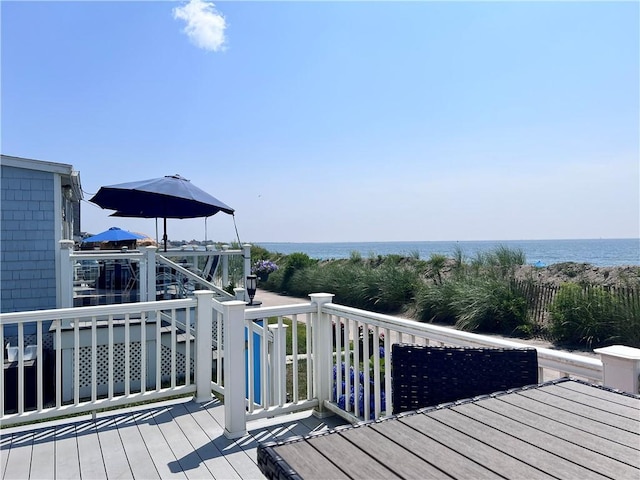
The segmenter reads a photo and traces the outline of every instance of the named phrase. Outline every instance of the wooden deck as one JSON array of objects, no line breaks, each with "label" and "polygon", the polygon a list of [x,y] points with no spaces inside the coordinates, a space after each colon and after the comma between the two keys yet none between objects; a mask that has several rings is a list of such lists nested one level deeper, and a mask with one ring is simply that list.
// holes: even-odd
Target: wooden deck
[{"label": "wooden deck", "polygon": [[221,403],[216,400],[202,405],[185,399],[166,403],[98,414],[95,420],[87,416],[1,430],[1,457],[0,470],[2,479],[160,479],[179,478],[186,479],[259,479],[264,477],[257,466],[256,453],[258,442],[283,439],[295,435],[306,435],[315,431],[327,430],[345,423],[337,416],[321,420],[306,412],[248,423],[248,436],[235,440],[228,440],[223,434],[224,411]]},{"label": "wooden deck", "polygon": [[311,436],[293,441],[261,445],[258,452],[259,465],[268,478],[291,479],[355,478],[370,479],[416,478],[592,479],[636,480],[640,478],[640,396],[629,396],[573,381],[566,381],[443,406],[400,415],[387,420],[338,429],[327,434]]}]

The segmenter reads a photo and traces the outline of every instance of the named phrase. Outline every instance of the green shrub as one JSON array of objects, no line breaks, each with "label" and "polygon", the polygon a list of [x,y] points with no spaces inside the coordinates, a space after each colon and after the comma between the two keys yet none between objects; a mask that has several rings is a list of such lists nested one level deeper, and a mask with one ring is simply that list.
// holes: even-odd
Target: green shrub
[{"label": "green shrub", "polygon": [[516,289],[512,288],[509,282],[488,278],[474,278],[470,277],[460,280],[448,280],[439,285],[426,285],[419,289],[416,299],[416,315],[419,321],[435,322],[455,325],[459,329],[476,332],[499,333],[511,335],[518,335],[525,334],[532,330],[527,321],[527,303],[523,295]]},{"label": "green shrub", "polygon": [[437,284],[442,284],[442,272],[447,262],[447,256],[440,254],[436,254],[432,254],[427,262],[427,269],[428,267],[427,276],[430,278]]},{"label": "green shrub", "polygon": [[612,344],[622,344],[640,349],[640,304],[636,303],[634,304],[620,306],[622,313],[619,317],[615,334],[610,337]]},{"label": "green shrub", "polygon": [[638,326],[638,317],[634,317],[632,309],[624,307],[618,298],[601,287],[594,287],[586,288],[574,283],[568,283],[561,286],[549,309],[551,319],[549,328],[553,339],[557,342],[577,346],[591,348],[613,343],[617,340],[627,343],[627,339],[632,341],[634,336],[637,342],[638,333],[632,334],[630,339],[622,338],[633,330],[633,325]]},{"label": "green shrub", "polygon": [[265,248],[258,245],[251,245],[251,265],[255,264],[256,261],[261,260],[272,260],[275,255]]},{"label": "green shrub", "polygon": [[353,263],[361,263],[362,261],[362,256],[360,252],[358,251],[351,251],[350,254],[350,261]]},{"label": "green shrub", "polygon": [[[384,263],[381,267],[371,271],[369,278],[363,277],[359,281],[370,282],[370,289],[368,293],[368,299],[378,312],[396,312],[406,308],[408,304],[412,302],[418,285],[420,281],[417,272],[408,268],[388,264]],[[363,284],[362,288],[366,290]]]},{"label": "green shrub", "polygon": [[525,299],[519,292],[512,288],[509,282],[488,278],[467,283],[463,288],[458,288],[457,294],[452,300],[452,307],[456,314],[456,328],[468,331],[477,331],[491,333],[499,333],[512,335],[527,331],[527,303]]},{"label": "green shrub", "polygon": [[[547,334],[546,327],[529,321],[528,309],[539,304],[540,293],[526,282],[513,282],[513,269],[525,261],[521,251],[512,251],[502,247],[493,252],[479,253],[468,262],[460,248],[454,251],[453,261],[447,264],[447,258],[437,254],[424,261],[414,257],[371,255],[366,259],[354,251],[349,259],[322,261],[313,260],[303,253],[284,255],[258,251],[260,257],[276,261],[281,268],[270,275],[268,281],[260,283],[260,287],[302,297],[321,292],[333,293],[336,303],[383,313],[410,312],[416,320],[449,324],[468,331],[517,335]],[[590,347],[614,343],[640,347],[640,303],[632,297],[610,293],[599,287],[583,291],[583,285],[563,286],[549,310],[551,319],[548,328],[548,338],[557,342]],[[451,272],[443,271],[450,264]],[[432,280],[425,280],[425,272]]]},{"label": "green shrub", "polygon": [[295,272],[309,267],[317,263],[316,261],[310,258],[306,253],[296,252],[286,256],[284,260],[285,265],[284,266],[282,276],[280,279],[281,288],[285,291],[289,291],[291,280]]},{"label": "green shrub", "polygon": [[453,325],[456,321],[456,313],[452,307],[452,300],[457,294],[458,282],[454,281],[446,281],[439,285],[429,285],[425,284],[418,288],[416,295],[416,316],[419,321],[442,323]]},{"label": "green shrub", "polygon": [[408,253],[409,258],[410,258],[414,260],[420,260],[420,251],[418,250],[413,250]]},{"label": "green shrub", "polygon": [[453,256],[453,264],[452,269],[455,277],[460,278],[466,274],[468,269],[466,257],[462,249],[459,245],[456,245],[454,249]]},{"label": "green shrub", "polygon": [[368,308],[370,305],[369,299],[374,288],[371,270],[366,264],[352,264],[339,262],[328,264],[321,270],[321,283],[323,291],[335,294],[334,301],[338,303],[342,303],[349,306],[360,308]]},{"label": "green shrub", "polygon": [[[316,292],[326,292],[333,293],[335,302],[354,307],[368,309],[380,312],[397,312],[413,302],[415,291],[420,282],[419,275],[416,270],[403,264],[403,258],[393,256],[389,258],[383,258],[381,262],[376,258],[365,261],[356,261],[352,259],[321,262],[315,262],[302,268],[291,269],[289,278],[278,280],[279,271],[270,276],[269,281],[287,286],[286,290],[289,295],[304,296]],[[288,275],[286,266],[282,275]]]}]

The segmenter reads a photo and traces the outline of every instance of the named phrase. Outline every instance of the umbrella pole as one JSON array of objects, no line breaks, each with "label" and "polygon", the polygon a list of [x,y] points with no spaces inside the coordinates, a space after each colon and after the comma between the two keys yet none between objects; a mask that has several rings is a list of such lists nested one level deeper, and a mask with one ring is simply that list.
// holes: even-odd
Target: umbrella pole
[{"label": "umbrella pole", "polygon": [[163,238],[164,248],[164,252],[168,251],[167,250],[167,232],[166,234],[167,228],[167,219],[168,218],[164,217],[164,231]]}]

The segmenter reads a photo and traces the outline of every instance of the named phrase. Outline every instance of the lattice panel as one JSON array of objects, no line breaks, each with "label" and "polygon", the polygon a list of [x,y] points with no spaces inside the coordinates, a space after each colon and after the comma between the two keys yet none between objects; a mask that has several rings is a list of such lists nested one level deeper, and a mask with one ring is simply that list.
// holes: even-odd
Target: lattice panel
[{"label": "lattice panel", "polygon": [[[171,350],[168,346],[162,345],[161,360],[161,375],[168,378],[171,374]],[[184,368],[186,357],[182,352],[176,352],[176,377],[185,376],[185,368]],[[193,349],[191,349],[190,356],[191,354],[190,365],[190,373],[194,374],[195,363],[193,356]]]},{"label": "lattice panel", "polygon": [[[80,388],[91,386],[92,378],[92,370],[91,366],[92,358],[92,347],[81,347],[79,350],[80,360],[79,384]],[[126,357],[124,344],[115,344],[113,348],[114,363],[113,374],[113,379],[114,383],[121,383],[125,381],[125,363]],[[98,385],[108,384],[109,379],[108,374],[108,362],[109,358],[107,345],[99,345],[97,348],[97,376],[96,381]],[[140,342],[132,342],[130,345],[130,380],[140,380],[141,367],[140,369],[141,353]]]},{"label": "lattice panel", "polygon": [[[81,347],[79,351],[80,357],[79,388],[90,387],[92,379],[91,360],[92,347]],[[97,376],[96,381],[98,386],[108,384],[108,345],[99,345],[97,349]],[[114,349],[114,366],[113,379],[114,383],[125,383],[125,351],[124,344],[115,344]],[[140,342],[132,342],[130,348],[130,381],[140,381],[141,370],[140,366],[141,354]],[[162,345],[161,358],[161,377],[170,379],[171,371],[171,350],[168,346]],[[176,351],[176,375],[179,379],[185,375],[185,364],[186,356],[182,353]],[[195,369],[195,362],[192,351],[190,362],[190,372],[193,376]],[[155,359],[155,351],[148,353]]]},{"label": "lattice panel", "polygon": [[[214,315],[212,326],[212,346],[214,350],[219,349],[217,348],[223,349],[223,343],[222,339],[224,338],[224,322],[221,321],[221,317]],[[218,323],[220,323],[220,330],[221,338],[219,343],[218,341]]]}]

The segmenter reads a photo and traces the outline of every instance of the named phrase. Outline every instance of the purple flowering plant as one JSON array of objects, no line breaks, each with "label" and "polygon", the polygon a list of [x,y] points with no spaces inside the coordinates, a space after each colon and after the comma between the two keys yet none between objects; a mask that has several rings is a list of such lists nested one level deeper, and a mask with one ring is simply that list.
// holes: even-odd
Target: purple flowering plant
[{"label": "purple flowering plant", "polygon": [[278,268],[277,264],[270,260],[259,260],[254,263],[252,270],[254,274],[269,274],[279,269]]}]

